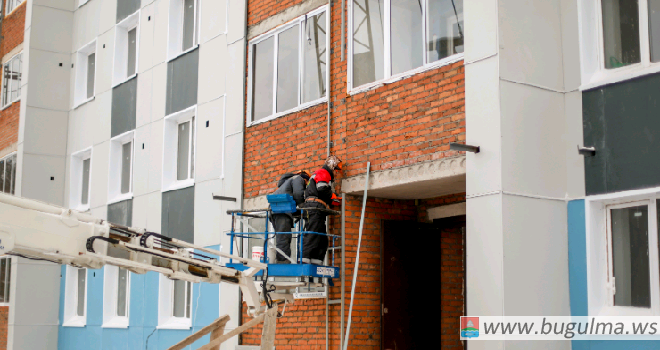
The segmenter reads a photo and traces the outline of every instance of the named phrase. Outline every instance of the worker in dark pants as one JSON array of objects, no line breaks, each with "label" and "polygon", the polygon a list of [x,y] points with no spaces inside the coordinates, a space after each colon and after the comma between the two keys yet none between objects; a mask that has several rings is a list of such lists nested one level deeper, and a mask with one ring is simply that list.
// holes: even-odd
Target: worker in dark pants
[{"label": "worker in dark pants", "polygon": [[[329,209],[333,200],[332,183],[334,179],[334,170],[341,171],[341,160],[335,156],[330,156],[325,162],[325,164],[313,174],[305,191],[305,202],[300,208],[318,208]],[[322,265],[328,246],[328,237],[325,235],[309,234],[305,234],[303,241],[303,263]],[[305,226],[305,231],[321,233],[326,234],[326,218],[327,214],[319,210],[303,210],[303,215],[306,221]]]},{"label": "worker in dark pants", "polygon": [[[278,188],[273,194],[287,194],[291,195],[298,206],[304,203],[304,193],[307,183],[310,178],[309,172],[302,170],[297,172],[287,173],[282,176],[278,182]],[[290,232],[294,225],[294,218],[292,213],[287,213],[283,214],[272,214],[271,221],[276,232]],[[291,257],[291,248],[290,248],[292,236],[289,234],[278,234],[276,237],[276,247],[289,257]],[[287,264],[291,262],[278,251],[276,258],[276,263],[281,264]]]}]

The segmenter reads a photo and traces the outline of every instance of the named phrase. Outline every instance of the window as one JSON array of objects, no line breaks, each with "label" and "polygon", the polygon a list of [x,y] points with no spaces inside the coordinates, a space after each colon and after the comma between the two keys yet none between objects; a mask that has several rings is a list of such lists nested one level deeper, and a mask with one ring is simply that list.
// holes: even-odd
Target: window
[{"label": "window", "polygon": [[120,84],[136,75],[137,72],[139,25],[140,12],[138,11],[122,20],[116,27],[115,36],[115,50],[113,78],[113,86]]},{"label": "window", "polygon": [[130,131],[115,137],[110,142],[109,184],[108,201],[109,204],[132,198],[132,172],[134,148],[134,131]]},{"label": "window", "polygon": [[195,161],[195,144],[196,138],[195,127],[196,117],[195,119],[196,107],[194,106],[183,111],[175,113],[165,118],[164,129],[164,160],[163,183],[163,190],[179,189],[190,186],[194,184]]},{"label": "window", "polygon": [[96,57],[96,41],[94,41],[79,50],[76,55],[77,59],[76,66],[77,64],[74,98],[74,106],[76,107],[94,98],[95,90]]},{"label": "window", "polygon": [[10,13],[24,1],[25,0],[6,0],[6,6],[5,15],[9,14]]},{"label": "window", "polygon": [[159,317],[158,328],[171,329],[189,329],[192,325],[191,321],[192,307],[192,283],[179,280],[169,280],[165,275],[160,275],[159,286]]},{"label": "window", "polygon": [[0,258],[0,304],[5,303],[5,304],[10,302],[10,296],[11,274],[11,261],[12,261],[11,257]]},{"label": "window", "polygon": [[199,0],[170,0],[169,34],[168,45],[168,57],[170,60],[175,58],[181,54],[191,50],[197,47],[199,39]]},{"label": "window", "polygon": [[65,287],[65,309],[63,326],[78,327],[84,327],[86,324],[86,303],[87,281],[87,269],[74,267],[70,266],[66,266]]},{"label": "window", "polygon": [[128,270],[115,266],[105,265],[104,270],[103,323],[103,328],[125,328],[129,326],[129,322],[130,284],[130,274]]},{"label": "window", "polygon": [[15,152],[0,159],[0,191],[9,194],[14,195],[15,193],[16,169],[17,155]]},{"label": "window", "polygon": [[352,0],[350,10],[352,20],[349,23],[350,42],[349,49],[349,91],[354,87],[370,87],[383,80],[404,76],[408,72],[425,67],[433,67],[460,59],[464,49],[463,28],[463,0]]},{"label": "window", "polygon": [[70,208],[82,211],[89,210],[90,202],[91,160],[92,148],[73,154],[71,158],[71,170],[70,201]]},{"label": "window", "polygon": [[326,99],[327,84],[328,40],[326,33],[328,26],[328,19],[326,15],[326,5],[304,16],[299,17],[287,25],[260,36],[251,41],[249,48],[250,61],[250,89],[249,114],[252,122],[260,121],[272,116],[276,116],[291,112],[321,102]]},{"label": "window", "polygon": [[3,66],[2,98],[2,108],[6,107],[19,100],[21,96],[22,54],[18,54],[14,56],[7,62]]}]

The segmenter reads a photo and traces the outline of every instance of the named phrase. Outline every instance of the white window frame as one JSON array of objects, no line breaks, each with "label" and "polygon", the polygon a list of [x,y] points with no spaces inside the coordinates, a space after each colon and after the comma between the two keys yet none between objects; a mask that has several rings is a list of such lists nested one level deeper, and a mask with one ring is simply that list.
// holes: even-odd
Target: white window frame
[{"label": "white window frame", "polygon": [[[383,85],[392,83],[426,71],[454,63],[464,59],[464,53],[460,53],[452,55],[431,63],[427,63],[428,58],[426,50],[422,50],[423,60],[422,66],[408,71],[396,74],[391,74],[391,0],[384,0],[385,7],[383,19],[384,19],[384,62],[383,66],[384,70],[384,78],[376,81],[358,86],[353,86],[353,17],[354,11],[353,0],[347,0],[348,10],[348,15],[347,53],[348,57],[347,76],[347,89],[349,96],[373,89]],[[423,8],[422,13],[423,49],[426,45],[427,41],[427,34],[426,13],[428,6],[427,0],[422,0]],[[459,19],[463,20],[464,15],[462,14]]]},{"label": "white window frame", "polygon": [[88,78],[87,74],[88,58],[89,55],[98,53],[97,46],[97,42],[96,38],[94,40],[80,48],[76,53],[74,95],[74,109],[94,99],[96,91],[95,88],[98,79],[98,55],[95,56],[94,78],[94,92],[91,97],[87,97],[87,86]]},{"label": "white window frame", "polygon": [[192,327],[192,317],[194,317],[192,308],[194,301],[194,287],[190,281],[185,283],[191,283],[190,289],[192,294],[191,296],[191,302],[189,306],[190,318],[184,317],[177,317],[173,316],[174,301],[173,296],[174,281],[159,273],[159,295],[158,322],[157,329],[174,329],[187,330]]},{"label": "white window frame", "polygon": [[[108,204],[111,204],[126,200],[133,198],[133,172],[135,153],[135,131],[132,130],[114,137],[110,141],[109,173],[108,190]],[[122,158],[122,146],[131,141],[131,154],[129,186],[129,192],[124,194],[121,193]]]},{"label": "white window frame", "polygon": [[[587,197],[585,201],[587,252],[587,270],[588,304],[589,316],[660,316],[660,268],[658,264],[660,260],[658,249],[658,228],[656,199],[660,199],[660,188],[637,190]],[[649,264],[651,303],[651,308],[613,306],[614,292],[612,284],[612,263],[610,210],[641,205],[648,205],[649,227]]]},{"label": "white window frame", "polygon": [[[139,70],[138,66],[140,50],[140,14],[141,10],[138,11],[127,17],[115,26],[115,46],[113,62],[113,87],[114,87],[132,79],[136,76]],[[135,69],[135,73],[129,76],[127,72],[128,66],[128,32],[136,28],[136,46]]]},{"label": "white window frame", "polygon": [[[195,174],[197,170],[196,160],[197,148],[197,138],[199,118],[197,116],[197,104],[182,111],[171,114],[164,119],[163,156],[163,161],[162,192],[186,188],[194,185],[195,181]],[[191,151],[188,161],[188,169],[189,173],[191,162],[195,162],[193,175],[185,180],[177,180],[178,134],[178,125],[191,120],[194,118],[195,127],[190,139]]]},{"label": "white window frame", "polygon": [[[69,208],[83,212],[89,210],[91,202],[93,161],[93,148],[90,147],[84,150],[71,154],[70,171]],[[90,158],[89,187],[87,204],[82,204],[81,195],[82,197],[83,178],[82,180],[83,161]]]},{"label": "white window frame", "polygon": [[[269,121],[288,114],[300,111],[321,103],[327,102],[328,98],[328,90],[331,70],[329,64],[330,56],[330,17],[327,4],[298,17],[285,25],[276,28],[256,37],[249,42],[248,47],[248,99],[246,121],[248,127],[254,125]],[[303,44],[305,19],[322,13],[326,13],[326,45],[326,93],[324,97],[308,102],[302,103],[304,71]],[[279,34],[295,26],[299,25],[300,34],[299,41],[299,71],[298,94],[298,106],[278,113],[276,107],[277,99],[278,43],[279,38]],[[252,110],[253,90],[253,56],[254,46],[263,41],[272,38],[274,38],[273,91],[273,114],[253,122]]]},{"label": "white window frame", "polygon": [[[14,59],[20,57],[21,61],[20,69],[21,73],[21,81],[18,82],[19,86],[19,90],[21,88],[22,80],[22,72],[23,68],[22,59],[22,51],[12,56],[9,60],[8,60],[2,64],[2,80],[3,80],[0,84],[0,89],[4,84],[4,70],[8,64],[12,63]],[[13,104],[13,103],[21,100],[21,94],[19,93],[15,99],[8,98],[7,104],[0,106],[0,110],[4,110]],[[11,94],[12,87],[11,89],[12,83],[8,83],[8,90],[9,88],[8,94]],[[1,92],[4,93],[4,91]]]},{"label": "white window frame", "polygon": [[126,312],[125,316],[117,316],[118,290],[119,267],[115,266],[107,265],[104,267],[103,312],[103,321],[102,328],[128,328],[129,324],[131,279],[131,272],[127,270]]},{"label": "white window frame", "polygon": [[[4,255],[6,256],[0,256],[0,260],[5,259],[9,261],[11,265],[5,272],[5,291],[3,291],[5,294],[5,299],[10,299],[3,302],[0,302],[0,306],[10,306],[11,298],[12,298],[11,293],[11,288],[12,282],[11,280],[13,275],[11,272],[12,268],[15,264],[13,257]],[[7,296],[8,294],[10,298],[6,298]]]},{"label": "white window frame", "polygon": [[[15,151],[13,152],[8,154],[2,157],[0,157],[0,161],[4,161],[3,166],[3,168],[0,168],[0,174],[6,171],[6,160],[10,158],[11,157],[16,156],[14,166],[15,168],[17,165],[17,159],[18,161],[17,152]],[[3,193],[13,195],[12,193],[8,193],[4,192],[4,183],[0,189],[0,193]],[[16,181],[16,177],[15,176],[12,180],[15,187]],[[16,171],[14,171],[14,174],[16,174]]]},{"label": "white window frame", "polygon": [[170,0],[168,27],[167,52],[167,62],[171,61],[181,56],[198,48],[200,43],[201,22],[200,9],[200,0],[195,0],[195,11],[194,36],[193,34],[194,42],[191,48],[184,50],[182,49],[183,37],[183,6],[184,0]]},{"label": "white window frame", "polygon": [[578,4],[580,32],[581,82],[580,90],[587,90],[605,85],[624,81],[645,75],[660,72],[660,62],[654,63],[650,62],[650,53],[648,7],[648,0],[639,0],[639,34],[641,62],[614,69],[605,69],[602,17],[602,0],[578,0]]},{"label": "white window frame", "polygon": [[87,306],[89,299],[88,289],[89,281],[89,270],[85,268],[86,275],[84,312],[84,316],[77,315],[78,289],[78,280],[77,278],[78,268],[66,265],[65,278],[65,300],[63,322],[62,326],[67,327],[85,327],[88,310]]},{"label": "white window frame", "polygon": [[87,3],[89,1],[87,0],[78,0],[78,7],[79,7]]},{"label": "white window frame", "polygon": [[[26,0],[6,0],[7,2],[6,1],[5,17],[9,15],[25,1]],[[11,8],[10,9],[10,4],[11,4],[15,5]]]}]

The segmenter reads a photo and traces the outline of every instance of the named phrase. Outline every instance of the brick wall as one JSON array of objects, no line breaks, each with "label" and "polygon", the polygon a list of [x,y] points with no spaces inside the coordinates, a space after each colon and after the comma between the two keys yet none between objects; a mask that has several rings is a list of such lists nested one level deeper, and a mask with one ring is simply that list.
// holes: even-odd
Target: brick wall
[{"label": "brick wall", "polygon": [[8,323],[9,306],[0,306],[0,350],[4,350],[7,349]]},{"label": "brick wall", "polygon": [[441,294],[441,349],[462,349],[463,347],[459,337],[460,321],[460,316],[464,315],[464,303],[465,299],[464,282],[465,274],[463,257],[464,259],[465,236],[458,227],[444,229],[441,233],[441,284],[440,288]]},{"label": "brick wall", "polygon": [[[13,10],[9,15],[4,18],[2,25],[2,34],[3,38],[0,44],[0,58],[13,50],[17,46],[23,42],[24,36],[25,13],[26,7],[26,1]],[[16,102],[9,107],[0,111],[0,154],[4,154],[5,149],[16,144],[18,140],[20,106],[20,102]]]},{"label": "brick wall", "polygon": [[20,110],[20,100],[0,112],[0,152],[11,146],[17,143],[18,139],[19,120]]}]

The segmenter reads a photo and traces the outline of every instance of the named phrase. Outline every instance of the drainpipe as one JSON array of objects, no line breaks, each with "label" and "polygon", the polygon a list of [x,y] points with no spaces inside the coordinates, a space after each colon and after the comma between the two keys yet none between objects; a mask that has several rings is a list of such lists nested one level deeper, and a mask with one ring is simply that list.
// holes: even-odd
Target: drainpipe
[{"label": "drainpipe", "polygon": [[329,11],[330,29],[327,33],[330,46],[330,53],[328,56],[328,62],[327,66],[328,72],[328,92],[327,115],[327,157],[331,156],[331,144],[332,146],[331,137],[331,110],[332,106],[331,97],[331,89],[332,85],[331,80],[332,79],[331,60],[333,52],[332,47],[332,29],[331,31],[332,23],[332,0],[329,0]]},{"label": "drainpipe", "polygon": [[[240,209],[244,209],[244,186],[245,178],[244,180],[245,168],[245,138],[246,128],[245,107],[244,112],[241,117],[244,124],[242,136],[242,145],[243,147],[241,161],[241,196]],[[247,14],[248,0],[245,0],[244,13],[244,20],[245,24],[243,41],[244,51],[242,59],[242,65],[246,63],[247,49],[247,37],[248,27],[247,20],[248,18]],[[239,287],[238,300],[239,309],[238,318],[238,325],[243,325],[242,304],[242,300],[243,298],[241,289]],[[243,89],[241,93],[244,98],[247,85],[247,81],[246,74],[242,74],[243,78]],[[242,333],[239,337],[239,344],[242,343]],[[241,250],[239,256],[242,256],[243,247],[241,243]],[[234,245],[233,239],[230,244]],[[244,102],[244,108],[245,106],[245,100]]]}]

